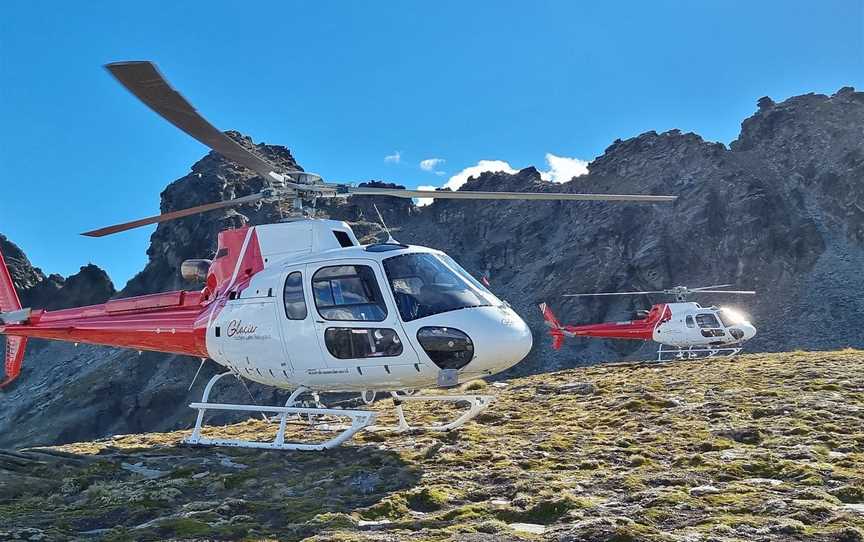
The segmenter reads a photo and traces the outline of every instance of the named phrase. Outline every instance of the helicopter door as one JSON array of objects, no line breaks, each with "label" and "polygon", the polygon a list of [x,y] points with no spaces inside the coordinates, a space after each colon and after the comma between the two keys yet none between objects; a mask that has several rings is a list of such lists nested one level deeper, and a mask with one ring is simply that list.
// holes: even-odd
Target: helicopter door
[{"label": "helicopter door", "polygon": [[316,334],[314,309],[309,306],[306,300],[311,299],[311,289],[307,293],[305,266],[295,269],[289,269],[282,285],[278,314],[282,336],[286,362],[281,369],[283,377],[290,380],[290,375],[295,371],[306,373],[319,370],[323,367],[323,360]]},{"label": "helicopter door", "polygon": [[314,313],[318,339],[326,365],[334,369],[347,368],[356,373],[358,384],[367,381],[376,383],[378,387],[389,382],[398,387],[418,372],[419,358],[407,339],[396,309],[382,295],[383,276],[376,261],[355,260],[309,266],[314,304],[309,311]]}]

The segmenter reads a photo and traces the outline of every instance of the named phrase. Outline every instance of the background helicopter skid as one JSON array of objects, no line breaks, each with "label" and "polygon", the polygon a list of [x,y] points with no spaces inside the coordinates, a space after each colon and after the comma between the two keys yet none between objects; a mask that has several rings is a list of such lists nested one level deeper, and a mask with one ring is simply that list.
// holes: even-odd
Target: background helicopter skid
[{"label": "background helicopter skid", "polygon": [[730,358],[735,356],[742,350],[741,346],[698,347],[691,346],[686,348],[669,346],[661,343],[658,348],[656,361],[667,361],[687,359],[703,359],[719,357]]}]

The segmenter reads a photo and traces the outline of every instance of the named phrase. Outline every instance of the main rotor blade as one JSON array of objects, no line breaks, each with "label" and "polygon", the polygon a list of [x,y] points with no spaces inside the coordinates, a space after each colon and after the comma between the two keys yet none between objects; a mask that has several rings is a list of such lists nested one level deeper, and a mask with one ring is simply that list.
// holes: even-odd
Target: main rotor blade
[{"label": "main rotor blade", "polygon": [[693,291],[701,291],[705,290],[721,288],[725,288],[733,285],[731,284],[719,284],[717,285],[707,286],[695,288],[688,288],[688,290]]},{"label": "main rotor blade", "polygon": [[380,195],[407,198],[462,199],[503,200],[573,200],[606,201],[653,202],[666,202],[675,200],[678,196],[652,195],[589,194],[562,193],[552,192],[494,192],[472,191],[453,191],[441,190],[437,191],[396,189],[364,187],[349,187],[348,192],[353,195]]},{"label": "main rotor blade", "polygon": [[231,161],[249,168],[268,180],[282,180],[282,176],[277,173],[274,165],[254,154],[220,131],[203,118],[181,94],[174,90],[152,62],[146,61],[129,61],[106,64],[105,68],[127,89],[155,112],[186,133]]},{"label": "main rotor blade", "polygon": [[642,291],[640,292],[612,292],[592,293],[570,294],[563,294],[562,297],[575,297],[598,296],[606,296],[629,295],[638,295],[655,294],[659,294],[666,293],[663,291]]},{"label": "main rotor blade", "polygon": [[166,213],[94,230],[83,233],[81,235],[92,237],[101,237],[151,224],[164,222],[200,213],[218,209],[236,206],[249,203],[253,203],[264,198],[264,195],[259,193],[224,201],[211,203],[176,211]]},{"label": "main rotor blade", "polygon": [[699,290],[698,292],[699,294],[706,293],[719,293],[736,294],[740,294],[755,295],[757,291],[744,291],[722,290]]}]

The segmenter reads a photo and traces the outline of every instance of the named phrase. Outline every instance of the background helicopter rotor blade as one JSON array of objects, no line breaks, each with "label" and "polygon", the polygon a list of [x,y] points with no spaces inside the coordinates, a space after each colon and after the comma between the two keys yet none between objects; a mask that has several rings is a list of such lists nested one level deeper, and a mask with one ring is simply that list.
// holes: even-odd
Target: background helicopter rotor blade
[{"label": "background helicopter rotor blade", "polygon": [[745,291],[723,290],[703,290],[701,289],[696,292],[700,294],[705,293],[717,293],[738,294],[742,294],[755,295],[757,291]]},{"label": "background helicopter rotor blade", "polygon": [[441,190],[437,191],[360,187],[347,187],[348,193],[352,195],[385,195],[406,198],[461,199],[504,200],[572,200],[595,201],[662,202],[674,201],[678,196],[652,195],[593,194],[584,194],[549,192],[500,192],[466,191],[453,191]]},{"label": "background helicopter rotor blade", "polygon": [[712,289],[724,288],[732,286],[732,284],[720,284],[718,285],[714,285],[695,288],[688,288],[688,290],[693,291],[714,290]]},{"label": "background helicopter rotor blade", "polygon": [[577,297],[600,296],[606,296],[629,295],[639,295],[654,294],[658,294],[667,293],[664,291],[639,291],[637,292],[611,292],[591,293],[569,294],[563,294],[562,297]]},{"label": "background helicopter rotor blade", "polygon": [[106,64],[105,68],[125,87],[151,109],[181,130],[231,161],[244,166],[259,174],[266,180],[283,181],[283,176],[277,173],[274,165],[251,152],[223,133],[203,118],[191,104],[171,86],[153,63],[148,61],[129,61]]},{"label": "background helicopter rotor blade", "polygon": [[90,237],[101,237],[151,224],[163,222],[213,210],[257,202],[266,196],[260,193],[250,195],[225,201],[210,203],[176,211],[169,212],[119,224],[113,225],[83,233],[82,235]]}]

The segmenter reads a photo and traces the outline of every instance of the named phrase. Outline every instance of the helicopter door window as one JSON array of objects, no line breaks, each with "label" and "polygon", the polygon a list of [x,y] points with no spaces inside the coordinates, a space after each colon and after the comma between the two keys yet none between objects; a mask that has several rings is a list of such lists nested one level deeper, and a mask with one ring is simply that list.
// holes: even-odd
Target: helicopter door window
[{"label": "helicopter door window", "polygon": [[691,328],[695,328],[695,322],[692,315],[687,315],[685,320],[686,324],[686,327]]},{"label": "helicopter door window", "polygon": [[313,276],[312,283],[315,301],[318,312],[325,320],[360,321],[383,321],[387,315],[387,310],[373,270],[369,266],[357,265],[343,265],[320,268]]},{"label": "helicopter door window", "polygon": [[325,341],[328,351],[337,359],[358,359],[380,357],[393,357],[401,355],[403,351],[402,343],[396,332],[392,329],[372,328],[328,328],[325,332]]},{"label": "helicopter door window", "polygon": [[304,320],[307,316],[307,308],[304,296],[301,272],[297,271],[289,274],[286,279],[284,287],[283,298],[286,316],[291,320]]},{"label": "helicopter door window", "polygon": [[722,337],[725,333],[718,320],[713,314],[708,313],[696,314],[696,322],[699,324],[701,335],[708,338],[713,337]]}]

